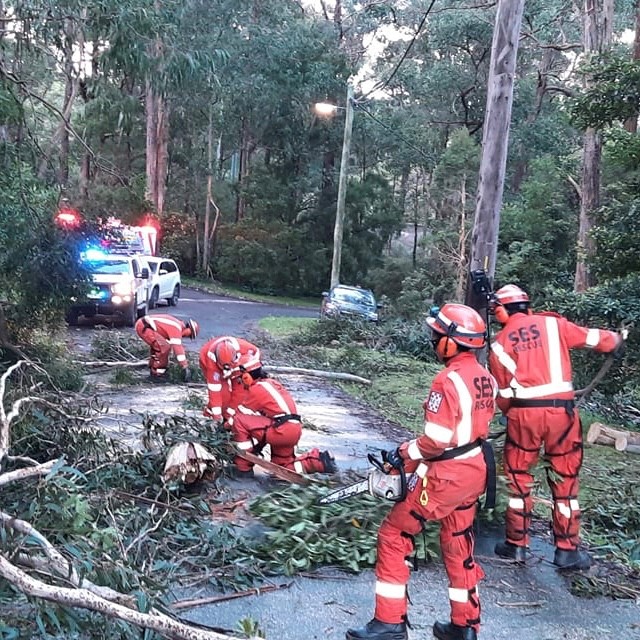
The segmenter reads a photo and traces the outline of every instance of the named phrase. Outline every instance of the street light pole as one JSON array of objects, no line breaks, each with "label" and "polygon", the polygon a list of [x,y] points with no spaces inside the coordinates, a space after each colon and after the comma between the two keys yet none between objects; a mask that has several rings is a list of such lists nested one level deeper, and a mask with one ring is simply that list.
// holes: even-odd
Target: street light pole
[{"label": "street light pole", "polygon": [[347,176],[354,114],[353,107],[353,88],[348,84],[342,155],[340,166],[339,180],[333,244],[333,254],[331,276],[331,288],[340,283],[340,271],[346,196]]}]

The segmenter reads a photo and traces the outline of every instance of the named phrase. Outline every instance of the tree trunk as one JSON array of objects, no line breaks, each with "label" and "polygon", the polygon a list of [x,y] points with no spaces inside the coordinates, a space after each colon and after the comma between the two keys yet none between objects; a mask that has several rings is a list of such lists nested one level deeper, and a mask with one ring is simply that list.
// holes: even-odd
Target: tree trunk
[{"label": "tree trunk", "polygon": [[164,210],[165,191],[168,163],[168,140],[169,134],[168,111],[165,96],[155,90],[152,85],[150,79],[147,79],[145,104],[146,124],[146,187],[145,196],[152,204],[157,214],[161,216]]},{"label": "tree trunk", "polygon": [[[524,7],[524,0],[500,0],[497,11],[492,46],[480,169],[471,247],[470,270],[485,269],[490,278],[495,274],[500,214],[504,184],[513,96],[513,88],[520,30]],[[473,304],[471,287],[467,288],[467,300]]]},{"label": "tree trunk", "polygon": [[[595,255],[596,247],[590,233],[594,222],[593,217],[600,203],[600,167],[602,148],[601,136],[594,128],[588,128],[584,133],[581,194],[582,194],[580,210],[574,290],[581,293],[593,285],[593,278],[588,266],[589,260]],[[584,0],[584,51],[587,57],[603,52],[611,44],[614,0]],[[587,85],[591,80],[587,79]]]},{"label": "tree trunk", "polygon": [[239,157],[239,166],[238,193],[236,207],[236,223],[243,219],[246,211],[246,202],[242,190],[245,184],[245,180],[249,173],[249,158],[248,147],[249,145],[247,123],[244,118],[242,122],[241,139],[241,145]]},{"label": "tree trunk", "polygon": [[[65,106],[71,104],[75,96],[75,89],[74,85],[79,81],[74,77],[73,46],[74,41],[73,36],[74,30],[70,18],[65,19],[64,46],[64,58],[65,78],[64,101]],[[67,188],[69,177],[69,157],[70,145],[69,132],[66,125],[60,130],[60,146],[59,159],[58,182],[62,188]]]},{"label": "tree trunk", "polygon": [[146,184],[145,197],[153,206],[157,211],[157,118],[154,92],[149,77],[146,82],[145,108],[146,124]]},{"label": "tree trunk", "polygon": [[[534,108],[526,120],[527,124],[534,124],[541,112],[548,85],[548,77],[557,53],[553,49],[549,48],[544,50],[538,69],[538,83],[537,83],[535,104]],[[526,151],[526,144],[522,143],[516,155],[518,156],[515,160],[515,169],[513,173],[512,188],[513,192],[519,192],[522,183],[527,176],[529,161],[529,155]]]},{"label": "tree trunk", "polygon": [[157,183],[156,192],[157,196],[156,209],[158,216],[162,216],[165,206],[165,202],[166,182],[168,174],[168,163],[169,123],[169,110],[165,95],[160,94],[156,97],[157,123],[158,127],[157,144],[158,148],[156,156],[157,162],[157,168],[156,175]]},{"label": "tree trunk", "polygon": [[213,170],[213,107],[210,105],[207,136],[207,186],[205,211],[201,271],[204,274],[206,274],[209,262],[209,240],[211,209]]},{"label": "tree trunk", "polygon": [[[635,34],[633,54],[633,60],[636,61],[640,60],[640,0],[636,0],[635,29]],[[631,133],[636,133],[638,124],[638,116],[637,114],[626,119],[624,125],[625,130]]]},{"label": "tree trunk", "polygon": [[[48,147],[47,151],[43,156],[38,169],[38,177],[43,178],[46,174],[49,164],[56,153],[58,154],[58,168],[57,175],[60,186],[64,187],[68,181],[69,133],[68,129],[72,111],[79,87],[80,75],[75,69],[73,61],[74,44],[80,52],[81,57],[84,51],[84,41],[82,29],[76,30],[72,20],[67,18],[62,36],[64,40],[63,51],[65,75],[65,83],[64,98],[61,113],[61,120],[55,130]],[[87,10],[83,8],[82,19],[86,19]]]},{"label": "tree trunk", "polygon": [[460,205],[458,251],[458,262],[456,282],[455,300],[463,300],[466,281],[466,243],[467,239],[466,226],[466,203],[467,199],[466,188],[466,177],[464,174],[461,179],[460,192]]},{"label": "tree trunk", "polygon": [[[220,211],[213,198],[213,181],[214,173],[219,165],[222,152],[222,139],[220,135],[216,149],[216,158],[214,166],[213,141],[213,107],[211,107],[209,113],[208,136],[208,157],[207,166],[208,170],[207,185],[207,197],[205,209],[205,214],[201,270],[204,275],[209,273],[210,269],[209,265],[211,254],[212,241],[215,235],[219,221]],[[211,214],[212,206],[215,210],[215,218],[211,223]]]}]

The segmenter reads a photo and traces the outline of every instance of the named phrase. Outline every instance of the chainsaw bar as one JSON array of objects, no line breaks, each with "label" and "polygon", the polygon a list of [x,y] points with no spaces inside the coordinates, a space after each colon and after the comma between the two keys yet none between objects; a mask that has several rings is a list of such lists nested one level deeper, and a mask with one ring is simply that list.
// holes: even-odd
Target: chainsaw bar
[{"label": "chainsaw bar", "polygon": [[331,504],[342,501],[353,496],[369,492],[369,480],[365,479],[332,492],[318,499],[317,503],[323,505]]}]

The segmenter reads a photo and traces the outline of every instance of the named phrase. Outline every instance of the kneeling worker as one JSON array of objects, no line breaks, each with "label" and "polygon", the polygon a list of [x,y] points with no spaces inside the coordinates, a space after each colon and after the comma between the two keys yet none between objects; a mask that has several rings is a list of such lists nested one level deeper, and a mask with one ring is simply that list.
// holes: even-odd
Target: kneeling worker
[{"label": "kneeling worker", "polygon": [[[295,449],[302,435],[302,421],[293,398],[280,382],[268,377],[260,365],[248,371],[241,365],[245,370],[240,374],[241,388],[236,389],[233,394],[237,401],[234,416],[226,418],[225,427],[231,430],[237,448],[258,455],[267,444],[271,448],[271,462],[299,473],[335,473],[337,469],[334,459],[328,451],[321,451],[315,448],[305,454],[297,455]],[[253,464],[239,456],[234,459],[237,476],[253,476]]]}]

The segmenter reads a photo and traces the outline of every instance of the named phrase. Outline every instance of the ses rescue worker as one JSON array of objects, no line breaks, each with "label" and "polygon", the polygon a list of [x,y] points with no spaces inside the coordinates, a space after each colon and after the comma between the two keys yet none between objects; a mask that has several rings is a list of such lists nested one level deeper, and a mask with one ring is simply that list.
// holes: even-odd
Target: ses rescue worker
[{"label": "ses rescue worker", "polygon": [[207,385],[208,397],[208,402],[203,411],[203,415],[221,423],[236,414],[232,396],[239,388],[242,371],[241,366],[248,371],[261,366],[261,356],[260,349],[255,345],[244,339],[231,336],[220,336],[211,339],[201,348],[199,356],[199,363]]},{"label": "ses rescue worker", "polygon": [[473,523],[479,498],[486,490],[489,502],[488,480],[492,480],[490,488],[495,491],[495,467],[487,440],[497,389],[496,381],[478,361],[474,351],[486,346],[486,324],[473,308],[459,304],[446,304],[427,322],[432,332],[432,343],[437,356],[446,366],[434,379],[429,394],[424,402],[424,434],[383,455],[386,462],[399,469],[403,464],[407,475],[407,498],[395,504],[383,521],[378,534],[374,618],[362,628],[347,630],[346,640],[407,640],[407,587],[409,579],[409,561],[414,550],[414,537],[430,521],[440,521],[440,543],[442,556],[449,580],[450,622],[434,622],[433,635],[440,640],[476,640],[480,622],[480,602],[476,586],[485,573],[474,559]]},{"label": "ses rescue worker", "polygon": [[580,327],[554,312],[532,312],[528,294],[517,286],[510,283],[496,292],[490,305],[495,318],[503,325],[491,346],[489,366],[499,385],[498,405],[507,419],[507,432],[503,458],[508,485],[509,499],[506,515],[506,540],[495,545],[495,554],[524,564],[526,558],[533,501],[530,493],[534,478],[530,470],[536,464],[542,445],[551,471],[547,476],[554,503],[552,522],[555,544],[554,564],[563,569],[589,569],[591,562],[589,555],[579,547],[579,476],[583,455],[582,431],[578,412],[575,408],[570,348],[590,348],[598,352],[614,352],[623,345],[627,335],[605,330]]},{"label": "ses rescue worker", "polygon": [[169,357],[171,350],[175,354],[177,362],[183,369],[183,378],[185,382],[190,382],[190,372],[187,358],[182,342],[182,337],[189,337],[195,341],[199,331],[199,325],[195,320],[191,319],[184,321],[167,314],[159,314],[155,315],[147,315],[137,320],[135,327],[136,332],[141,339],[150,346],[150,355],[149,364],[151,382],[163,382],[167,380],[166,374],[169,361]]},{"label": "ses rescue worker", "polygon": [[[238,449],[260,455],[265,446],[270,445],[270,462],[300,473],[336,473],[337,469],[334,459],[328,451],[320,451],[317,447],[306,453],[297,455],[295,450],[302,434],[302,420],[297,411],[296,404],[288,390],[278,381],[268,377],[261,367],[241,366],[243,370],[239,378],[241,385],[240,390],[232,395],[238,399],[235,416],[225,419],[225,425],[232,433],[235,444]],[[234,460],[237,476],[242,477],[253,476],[253,464],[238,456]]]}]

